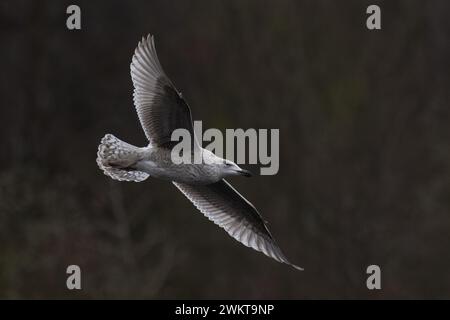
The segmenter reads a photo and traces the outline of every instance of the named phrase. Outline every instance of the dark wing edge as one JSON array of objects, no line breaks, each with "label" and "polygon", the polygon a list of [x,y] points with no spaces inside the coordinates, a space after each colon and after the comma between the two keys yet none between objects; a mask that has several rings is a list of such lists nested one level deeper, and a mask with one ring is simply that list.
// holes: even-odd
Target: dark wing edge
[{"label": "dark wing edge", "polygon": [[169,148],[172,144],[171,137],[172,133],[175,129],[182,128],[188,130],[193,138],[193,142],[194,147],[198,146],[193,130],[191,113],[190,108],[165,73],[162,68],[157,55],[153,36],[148,35],[146,38],[142,38],[135,50],[130,67],[132,81],[134,87],[133,98],[135,107],[142,127],[148,140],[153,144]]},{"label": "dark wing edge", "polygon": [[273,238],[260,215],[254,206],[241,195],[226,181],[224,179],[213,184],[205,185],[195,185],[173,182],[178,189],[191,201],[198,210],[204,214],[207,218],[226,231],[233,238],[246,246],[263,253],[267,256],[274,259],[279,262],[287,264],[298,270],[303,270],[303,268],[289,262]]}]

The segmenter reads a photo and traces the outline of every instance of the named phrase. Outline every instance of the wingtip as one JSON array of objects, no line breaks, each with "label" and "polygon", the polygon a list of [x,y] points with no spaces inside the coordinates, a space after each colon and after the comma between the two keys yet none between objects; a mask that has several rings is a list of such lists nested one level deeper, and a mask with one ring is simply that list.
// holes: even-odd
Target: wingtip
[{"label": "wingtip", "polygon": [[293,264],[290,264],[293,268],[299,271],[304,271],[304,268],[301,267]]},{"label": "wingtip", "polygon": [[142,39],[142,43],[146,42],[147,43],[154,43],[154,35],[153,35],[150,33],[148,33],[147,36],[143,36]]},{"label": "wingtip", "polygon": [[138,46],[143,46],[147,43],[151,43],[154,42],[154,37],[153,35],[149,33],[145,36],[144,34],[138,44]]}]

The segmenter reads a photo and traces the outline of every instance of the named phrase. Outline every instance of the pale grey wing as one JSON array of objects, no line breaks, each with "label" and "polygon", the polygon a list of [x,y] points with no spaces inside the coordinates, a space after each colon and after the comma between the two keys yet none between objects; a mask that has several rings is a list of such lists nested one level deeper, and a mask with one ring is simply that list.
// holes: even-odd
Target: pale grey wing
[{"label": "pale grey wing", "polygon": [[189,107],[181,95],[176,89],[170,80],[165,74],[158,59],[155,47],[153,36],[149,35],[140,41],[133,56],[130,68],[134,89],[133,97],[135,106],[139,119],[147,138],[151,144],[163,147],[170,147],[174,144],[171,140],[172,133],[175,129],[182,128],[188,130],[192,136],[193,148],[198,146],[193,130],[191,112]]},{"label": "pale grey wing", "polygon": [[222,180],[216,183],[207,185],[193,185],[174,182],[178,189],[207,217],[216,224],[222,228],[231,236],[238,241],[245,245],[263,253],[268,256],[280,262],[288,264],[299,270],[303,269],[289,262],[286,258],[268,230],[262,218],[254,206],[242,196],[226,181]]}]

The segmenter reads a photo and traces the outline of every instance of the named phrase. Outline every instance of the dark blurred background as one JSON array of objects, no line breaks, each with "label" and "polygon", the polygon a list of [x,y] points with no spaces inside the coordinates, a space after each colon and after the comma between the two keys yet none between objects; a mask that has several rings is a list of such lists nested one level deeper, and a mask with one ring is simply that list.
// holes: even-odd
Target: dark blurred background
[{"label": "dark blurred background", "polygon": [[[275,299],[330,298],[450,298],[450,112],[449,107],[450,1],[209,1],[0,1],[0,239],[0,298],[271,298]],[[280,128],[280,170],[278,174],[230,181],[259,209],[287,256],[306,269],[301,273],[240,245],[198,212],[171,183],[150,179],[143,183],[121,183],[104,176],[95,163],[98,142],[106,132],[139,146],[147,144],[133,107],[129,66],[136,43],[147,33],[155,34],[158,53],[164,69],[192,107],[194,120],[202,120],[205,128]],[[66,266],[77,263],[82,269],[82,291],[66,290]],[[366,287],[366,268],[373,263],[382,267],[382,291],[369,291]],[[369,31],[366,27],[366,7],[377,3],[382,9],[382,31]],[[72,3],[81,6],[82,30],[69,32],[66,27],[66,7]]]}]

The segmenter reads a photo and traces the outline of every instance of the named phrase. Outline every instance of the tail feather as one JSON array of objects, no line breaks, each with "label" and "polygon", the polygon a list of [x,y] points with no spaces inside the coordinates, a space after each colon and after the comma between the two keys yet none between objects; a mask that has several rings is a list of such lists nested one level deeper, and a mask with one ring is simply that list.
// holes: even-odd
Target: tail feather
[{"label": "tail feather", "polygon": [[111,134],[106,134],[102,139],[97,151],[97,163],[100,169],[102,169],[105,175],[107,175],[116,180],[123,181],[130,181],[139,182],[147,179],[149,175],[144,172],[135,170],[130,167],[140,159],[139,148],[125,142],[117,138]]}]

